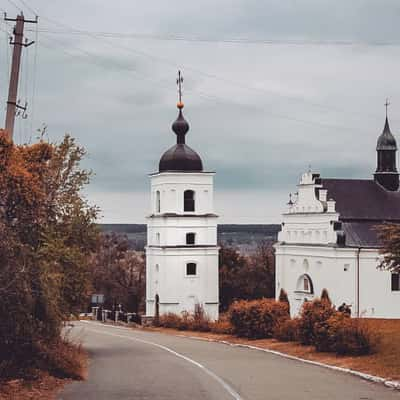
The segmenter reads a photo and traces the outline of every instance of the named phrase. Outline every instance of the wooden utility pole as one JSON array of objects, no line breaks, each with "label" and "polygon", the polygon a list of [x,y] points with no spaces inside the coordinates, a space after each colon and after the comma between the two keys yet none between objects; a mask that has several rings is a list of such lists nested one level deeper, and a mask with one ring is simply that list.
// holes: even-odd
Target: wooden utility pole
[{"label": "wooden utility pole", "polygon": [[27,107],[26,103],[24,107],[17,103],[18,88],[21,62],[22,47],[27,47],[33,44],[32,40],[29,44],[26,38],[24,42],[24,23],[37,23],[37,20],[25,20],[22,13],[15,19],[10,19],[5,15],[5,21],[12,21],[16,22],[14,29],[14,38],[10,38],[10,44],[14,46],[13,51],[10,79],[7,106],[5,128],[8,139],[12,140],[13,136],[15,119],[17,109],[21,109],[25,112]]}]

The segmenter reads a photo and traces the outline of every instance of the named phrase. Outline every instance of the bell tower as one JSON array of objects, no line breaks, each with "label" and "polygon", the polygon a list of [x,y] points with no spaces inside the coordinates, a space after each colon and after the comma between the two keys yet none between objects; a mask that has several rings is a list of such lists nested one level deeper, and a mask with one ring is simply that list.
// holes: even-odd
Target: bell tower
[{"label": "bell tower", "polygon": [[386,110],[386,118],[384,128],[382,133],[378,138],[376,150],[377,150],[377,168],[373,179],[387,190],[392,191],[397,191],[399,188],[399,175],[396,164],[397,143],[393,135],[390,130],[387,113],[389,103],[387,100],[385,104]]},{"label": "bell tower", "polygon": [[158,172],[150,174],[151,188],[151,211],[147,219],[146,276],[146,316],[151,317],[168,313],[180,314],[184,312],[194,313],[196,307],[201,306],[209,318],[213,320],[218,319],[219,294],[218,285],[218,263],[219,249],[217,245],[217,216],[214,212],[213,203],[213,186],[214,172],[203,171],[203,164],[199,155],[186,144],[186,136],[190,126],[183,116],[182,89],[183,79],[179,71],[177,82],[179,91],[178,116],[171,128],[177,136],[177,143],[164,153],[160,159]]}]

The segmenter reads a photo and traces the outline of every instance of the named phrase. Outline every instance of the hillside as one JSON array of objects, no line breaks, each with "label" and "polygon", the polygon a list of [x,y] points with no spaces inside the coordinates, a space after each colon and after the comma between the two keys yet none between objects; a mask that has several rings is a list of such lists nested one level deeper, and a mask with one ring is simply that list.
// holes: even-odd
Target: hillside
[{"label": "hillside", "polygon": [[[225,245],[236,247],[243,253],[248,253],[253,251],[261,241],[276,241],[278,232],[280,231],[280,225],[274,224],[222,224],[218,226],[218,243]],[[114,232],[120,234],[126,235],[134,248],[138,250],[143,250],[146,242],[146,237],[147,229],[145,224],[99,224],[100,227],[103,232]]]}]

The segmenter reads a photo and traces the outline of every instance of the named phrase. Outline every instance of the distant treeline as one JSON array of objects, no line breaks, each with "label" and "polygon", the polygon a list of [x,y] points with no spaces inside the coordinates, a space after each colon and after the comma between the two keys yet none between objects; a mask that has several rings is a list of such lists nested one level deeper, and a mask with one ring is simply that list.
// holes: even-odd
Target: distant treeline
[{"label": "distant treeline", "polygon": [[[262,234],[268,236],[276,236],[279,231],[280,231],[281,227],[279,224],[219,224],[218,227],[218,233],[241,233]],[[146,224],[100,224],[101,231],[108,232],[123,233],[127,234],[132,233],[146,233],[147,229]]]}]

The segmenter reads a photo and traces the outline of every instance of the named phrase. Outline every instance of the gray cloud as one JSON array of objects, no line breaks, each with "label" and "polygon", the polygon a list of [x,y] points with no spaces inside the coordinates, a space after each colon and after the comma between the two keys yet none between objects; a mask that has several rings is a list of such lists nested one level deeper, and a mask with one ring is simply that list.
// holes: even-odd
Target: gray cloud
[{"label": "gray cloud", "polygon": [[[385,96],[393,102],[390,112],[393,133],[400,131],[400,88],[397,84],[400,61],[399,46],[374,46],[372,42],[398,42],[400,38],[399,16],[400,4],[393,0],[381,2],[371,0],[343,1],[324,0],[290,1],[221,0],[217,2],[158,1],[152,2],[83,0],[78,3],[35,0],[31,6],[49,18],[80,29],[218,38],[246,37],[256,39],[292,40],[296,39],[364,41],[372,44],[348,46],[240,44],[126,39],[44,33],[39,36],[39,62],[34,127],[47,123],[50,140],[59,140],[66,131],[72,133],[89,153],[83,165],[97,173],[87,191],[90,200],[102,206],[105,221],[142,221],[147,209],[148,173],[155,171],[162,153],[174,143],[175,137],[170,127],[177,114],[175,78],[178,67],[183,69],[185,77],[185,115],[191,126],[187,138],[188,144],[199,152],[207,170],[216,170],[216,195],[219,211],[225,222],[277,222],[289,192],[294,191],[300,174],[310,165],[325,176],[367,178],[375,171],[375,141],[383,127]],[[31,120],[17,122],[16,138],[20,141],[29,140]],[[43,18],[40,26],[51,30],[64,29]],[[7,78],[4,74],[0,76],[0,85],[5,89]],[[5,91],[0,89],[0,101],[5,104]],[[8,9],[9,2],[0,0],[0,7]],[[20,96],[24,96],[23,77]],[[5,55],[5,40],[0,49]],[[31,61],[34,49],[29,49]],[[232,202],[232,196],[240,200]]]}]

